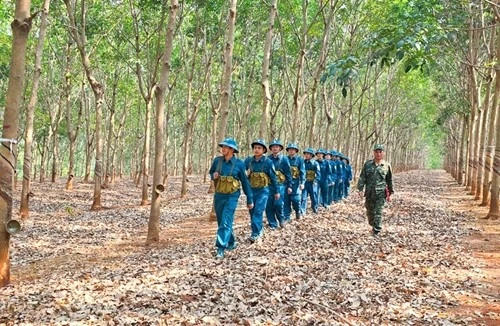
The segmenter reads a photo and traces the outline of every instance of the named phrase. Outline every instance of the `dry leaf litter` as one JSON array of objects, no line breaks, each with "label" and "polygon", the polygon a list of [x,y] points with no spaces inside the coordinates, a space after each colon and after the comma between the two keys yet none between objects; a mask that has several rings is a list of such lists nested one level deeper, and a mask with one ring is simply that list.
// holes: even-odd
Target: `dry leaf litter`
[{"label": "dry leaf litter", "polygon": [[[35,195],[31,202],[31,216],[23,225],[23,231],[11,239],[12,284],[0,290],[0,325],[227,325],[458,325],[476,323],[481,317],[447,313],[459,304],[459,296],[481,296],[476,289],[487,286],[469,275],[480,274],[480,265],[461,244],[463,238],[478,230],[465,225],[473,217],[449,209],[451,201],[444,196],[455,183],[442,171],[416,171],[397,174],[395,178],[396,194],[385,209],[382,235],[373,238],[365,218],[361,199],[354,195],[315,216],[309,211],[305,219],[291,223],[283,229],[272,231],[266,228],[264,240],[253,245],[245,240],[249,235],[249,219],[242,197],[237,214],[235,232],[240,245],[222,261],[214,259],[214,248],[216,223],[208,221],[212,198],[201,178],[190,178],[190,196],[184,199],[179,198],[180,181],[172,177],[162,210],[160,245],[145,246],[149,208],[136,205],[140,200],[140,191],[131,181],[120,181],[111,189],[103,190],[104,211],[90,212],[93,185],[80,183],[74,191],[64,191],[64,182],[33,184]],[[494,302],[499,297],[481,297]],[[490,318],[498,319],[498,315],[491,313]]]}]

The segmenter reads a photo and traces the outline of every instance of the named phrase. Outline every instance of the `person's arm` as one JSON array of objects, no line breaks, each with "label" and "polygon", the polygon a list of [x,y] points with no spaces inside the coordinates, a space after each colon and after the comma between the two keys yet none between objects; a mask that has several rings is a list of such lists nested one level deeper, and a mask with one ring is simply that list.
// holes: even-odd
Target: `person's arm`
[{"label": "person's arm", "polygon": [[299,158],[299,163],[297,167],[299,168],[299,184],[302,188],[302,190],[305,183],[305,173],[306,175],[305,168],[305,162],[303,159]]},{"label": "person's arm", "polygon": [[285,186],[288,188],[292,188],[292,177],[290,164],[288,159],[285,155],[285,157],[283,157],[281,163],[281,167],[285,176]]},{"label": "person's arm", "polygon": [[365,185],[366,181],[365,172],[366,162],[363,166],[359,179],[358,178],[357,189],[362,192]]},{"label": "person's arm", "polygon": [[245,164],[240,160],[239,161],[238,176],[240,180],[243,190],[247,198],[247,205],[253,205],[253,194],[251,188],[250,183],[247,176],[245,168]]},{"label": "person's arm", "polygon": [[[220,163],[219,162],[220,157],[215,157],[213,161],[211,167],[209,171],[209,173],[211,180],[213,180],[218,179],[215,177],[218,177],[218,173],[217,168]],[[214,176],[214,175],[217,171],[217,175]]]},{"label": "person's arm", "polygon": [[386,177],[386,183],[389,190],[389,192],[391,195],[394,194],[392,178],[392,168],[389,164],[388,169],[388,171]]},{"label": "person's arm", "polygon": [[315,180],[316,184],[320,184],[319,183],[321,180],[321,170],[320,166],[318,162],[314,162],[314,166],[316,171],[315,176]]},{"label": "person's arm", "polygon": [[270,179],[270,193],[275,195],[279,193],[277,185],[277,181],[276,172],[273,162],[269,159],[267,157],[266,161],[267,169],[267,173]]}]

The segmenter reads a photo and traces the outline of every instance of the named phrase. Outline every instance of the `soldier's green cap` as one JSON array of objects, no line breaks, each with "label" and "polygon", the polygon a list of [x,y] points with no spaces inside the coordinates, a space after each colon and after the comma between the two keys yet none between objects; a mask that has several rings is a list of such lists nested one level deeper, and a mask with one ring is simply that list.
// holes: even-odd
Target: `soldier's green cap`
[{"label": "soldier's green cap", "polygon": [[376,144],[373,149],[374,151],[379,150],[384,151],[384,146],[381,144]]}]

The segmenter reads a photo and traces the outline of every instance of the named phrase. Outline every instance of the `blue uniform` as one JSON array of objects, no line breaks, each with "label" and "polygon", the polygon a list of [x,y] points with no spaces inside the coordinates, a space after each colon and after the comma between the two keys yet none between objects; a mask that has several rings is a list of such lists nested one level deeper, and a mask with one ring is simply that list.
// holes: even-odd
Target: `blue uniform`
[{"label": "blue uniform", "polygon": [[[249,171],[250,175],[249,175],[252,193],[253,194],[254,206],[250,211],[251,221],[251,238],[256,239],[263,235],[263,215],[267,205],[268,197],[274,197],[274,195],[278,193],[275,168],[273,162],[264,155],[260,159],[256,159],[254,155],[245,159],[245,168]],[[260,184],[253,184],[252,179],[253,178],[252,174],[254,174],[256,178],[260,178],[262,176]],[[262,180],[266,180],[263,183]]]},{"label": "blue uniform", "polygon": [[292,178],[289,160],[284,154],[279,154],[275,157],[272,153],[267,157],[273,162],[277,175],[277,188],[280,195],[280,198],[276,200],[273,196],[269,196],[268,199],[266,209],[266,215],[268,223],[271,228],[278,228],[278,221],[281,226],[285,222],[284,210],[284,201],[286,189],[292,188]]},{"label": "blue uniform", "polygon": [[329,160],[323,159],[317,159],[316,161],[320,167],[321,177],[318,184],[319,190],[318,201],[319,199],[319,205],[326,208],[328,207],[328,185],[330,184],[331,174],[331,168]]},{"label": "blue uniform", "polygon": [[[235,238],[233,232],[233,227],[234,215],[241,192],[237,184],[237,190],[231,193],[222,192],[217,185],[214,196],[214,206],[217,218],[218,226],[216,244],[217,248],[223,250],[234,247],[235,243]],[[253,197],[249,181],[246,174],[244,162],[234,156],[227,162],[222,155],[215,158],[209,171],[212,180],[220,184],[222,181],[227,180],[227,177],[231,177],[235,180],[235,184],[240,183],[247,198],[247,205],[253,204]],[[215,171],[219,173],[219,176],[215,181],[214,176]]]},{"label": "blue uniform", "polygon": [[321,173],[319,164],[313,159],[309,160],[306,159],[304,162],[306,173],[306,178],[304,190],[302,194],[302,199],[301,204],[302,214],[305,214],[307,207],[307,195],[309,194],[311,201],[311,207],[314,213],[318,213],[318,185],[321,178]]},{"label": "blue uniform", "polygon": [[334,162],[336,166],[337,170],[337,175],[335,184],[334,189],[334,199],[333,197],[334,202],[336,202],[340,201],[341,197],[341,192],[343,176],[344,173],[342,164],[340,160],[335,158]]},{"label": "blue uniform", "polygon": [[350,183],[352,180],[352,166],[347,163],[346,163],[344,172],[344,180],[343,184],[344,190],[344,197],[346,198],[349,194],[350,187]]},{"label": "blue uniform", "polygon": [[287,190],[285,193],[284,208],[284,214],[286,222],[290,221],[291,217],[291,210],[292,206],[296,214],[296,218],[300,218],[301,214],[301,192],[300,185],[304,185],[305,181],[305,175],[304,160],[296,154],[293,156],[288,156],[289,161],[292,173],[292,191],[289,195]]},{"label": "blue uniform", "polygon": [[334,186],[335,186],[338,173],[337,171],[337,167],[335,163],[331,158],[330,160],[328,160],[330,167],[331,173],[329,177],[328,193],[327,202],[328,205],[331,205],[334,199]]}]

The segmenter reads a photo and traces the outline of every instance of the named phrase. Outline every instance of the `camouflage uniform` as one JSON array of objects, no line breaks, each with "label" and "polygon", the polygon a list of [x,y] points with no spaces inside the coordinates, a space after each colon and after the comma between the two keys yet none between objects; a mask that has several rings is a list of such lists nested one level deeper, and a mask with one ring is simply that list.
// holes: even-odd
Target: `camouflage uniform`
[{"label": "camouflage uniform", "polygon": [[392,169],[389,163],[384,160],[382,160],[378,166],[373,159],[365,162],[356,188],[362,192],[365,187],[364,197],[365,195],[365,205],[367,212],[368,222],[373,229],[373,233],[376,234],[380,232],[381,228],[382,212],[386,199],[386,187],[391,195],[394,193],[392,179]]}]

